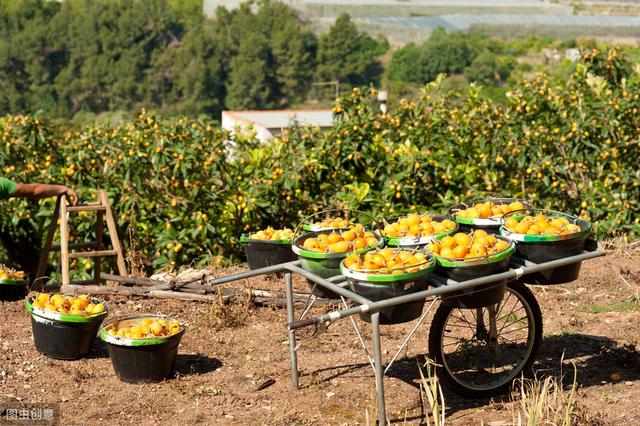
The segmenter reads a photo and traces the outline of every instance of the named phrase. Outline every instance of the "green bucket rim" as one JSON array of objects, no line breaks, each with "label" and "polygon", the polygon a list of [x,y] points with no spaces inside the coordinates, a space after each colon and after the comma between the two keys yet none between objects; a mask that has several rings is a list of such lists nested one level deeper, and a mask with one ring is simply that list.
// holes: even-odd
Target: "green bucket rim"
[{"label": "green bucket rim", "polygon": [[[341,261],[340,266],[340,270],[343,275],[348,278],[373,284],[392,284],[396,282],[422,278],[430,274],[435,269],[436,263],[435,259],[431,253],[427,253],[429,264],[426,268],[421,269],[417,271],[400,274],[368,274],[366,273],[353,271],[344,266],[344,260]],[[398,249],[402,251],[407,249]]]},{"label": "green bucket rim", "polygon": [[95,322],[103,319],[108,315],[109,309],[108,304],[103,300],[98,298],[92,297],[90,299],[92,303],[103,303],[105,307],[105,311],[95,314],[74,314],[55,312],[49,310],[33,307],[33,297],[25,297],[25,303],[24,301],[25,308],[31,315],[51,320],[73,323],[86,323]]},{"label": "green bucket rim", "polygon": [[[562,212],[548,209],[527,208],[511,212],[503,216],[501,220],[501,225],[499,229],[500,235],[510,240],[523,243],[564,241],[569,240],[585,238],[592,232],[592,223],[577,216]],[[521,219],[526,216],[525,212],[529,212],[550,213],[549,217],[555,218],[558,217],[564,217],[571,220],[573,224],[580,226],[581,231],[575,233],[564,235],[553,235],[547,234],[537,235],[519,234],[511,231],[504,226],[506,219],[510,217],[515,217]]]},{"label": "green bucket rim", "polygon": [[292,240],[267,240],[253,239],[246,236],[246,234],[242,234],[240,238],[240,242],[244,244],[255,243],[261,244],[265,244],[286,245],[291,244]]},{"label": "green bucket rim", "polygon": [[[308,250],[298,246],[296,243],[308,234],[303,234],[294,240],[291,246],[294,253],[301,257],[309,259],[317,259],[321,260],[328,259],[335,259],[345,257],[352,254],[361,254],[384,246],[385,240],[380,234],[375,231],[371,231],[378,239],[378,243],[374,246],[369,246],[359,250],[337,253],[321,253]],[[325,231],[315,231],[313,232],[321,233]],[[344,229],[343,227],[338,229]]]},{"label": "green bucket rim", "polygon": [[181,328],[180,332],[169,336],[132,339],[124,338],[110,335],[105,329],[108,326],[114,323],[127,320],[149,318],[163,318],[167,320],[174,320],[176,319],[166,315],[152,314],[139,314],[137,315],[130,315],[110,318],[109,320],[103,322],[99,328],[98,337],[104,342],[119,346],[135,347],[156,345],[165,343],[168,341],[184,334],[187,328],[186,324],[182,322],[179,322]]},{"label": "green bucket rim", "polygon": [[512,256],[516,249],[515,243],[504,237],[498,236],[497,237],[509,243],[509,247],[498,253],[493,254],[480,257],[470,258],[465,260],[461,259],[455,259],[445,258],[433,253],[432,254],[440,266],[449,268],[456,267],[463,267],[485,265],[500,262]]},{"label": "green bucket rim", "polygon": [[0,279],[0,285],[17,285],[15,286],[26,285],[29,281],[25,279]]},{"label": "green bucket rim", "polygon": [[465,218],[454,215],[455,221],[460,224],[465,225],[485,226],[500,227],[500,216],[494,216],[487,218]]}]

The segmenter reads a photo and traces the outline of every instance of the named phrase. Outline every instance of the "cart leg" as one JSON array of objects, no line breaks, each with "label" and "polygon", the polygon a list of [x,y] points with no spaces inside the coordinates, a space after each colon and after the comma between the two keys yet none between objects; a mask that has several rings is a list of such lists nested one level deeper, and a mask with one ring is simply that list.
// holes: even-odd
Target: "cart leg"
[{"label": "cart leg", "polygon": [[382,362],[379,317],[379,312],[371,313],[371,320],[373,339],[375,366],[375,377],[377,400],[378,421],[378,425],[382,426],[387,424],[385,408],[384,383],[384,372]]},{"label": "cart leg", "polygon": [[[288,330],[291,370],[291,378],[293,389],[299,389],[298,376],[298,369],[296,345],[296,341],[295,330]],[[294,315],[294,307],[292,283],[292,276],[291,272],[286,272],[284,277],[285,281],[285,285],[287,306],[287,312],[288,322],[291,323],[295,320]]]}]

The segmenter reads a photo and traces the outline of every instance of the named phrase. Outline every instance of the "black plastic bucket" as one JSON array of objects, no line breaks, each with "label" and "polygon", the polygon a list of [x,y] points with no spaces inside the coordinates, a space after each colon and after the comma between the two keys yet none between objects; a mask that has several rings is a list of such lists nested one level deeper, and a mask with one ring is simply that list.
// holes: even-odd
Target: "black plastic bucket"
[{"label": "black plastic bucket", "polygon": [[[497,254],[475,259],[464,260],[446,259],[435,255],[438,262],[434,274],[460,282],[483,277],[489,275],[507,271],[511,257],[515,251],[515,245],[511,242],[510,247]],[[501,281],[473,286],[471,288],[450,293],[442,297],[442,303],[455,308],[479,308],[495,304],[501,301],[506,289],[507,279]]]},{"label": "black plastic bucket", "polygon": [[[435,262],[431,256],[430,260],[431,265],[418,271],[394,275],[388,274],[372,274],[353,272],[341,264],[341,272],[347,277],[351,290],[361,296],[374,302],[422,291],[428,289],[428,279],[435,266]],[[414,320],[422,314],[425,300],[421,300],[397,305],[380,310],[380,324],[398,324]],[[363,313],[359,317],[366,322],[371,322],[371,314]]]},{"label": "black plastic bucket", "polygon": [[[81,358],[89,352],[99,329],[101,322],[108,314],[108,309],[98,314],[88,315],[77,315],[65,314],[32,307],[32,301],[28,297],[25,301],[25,307],[31,314],[31,320],[34,343],[37,351],[51,358],[66,360],[75,360]],[[96,298],[92,302],[104,303]]]},{"label": "black plastic bucket", "polygon": [[291,250],[291,241],[287,240],[263,240],[251,239],[243,235],[240,240],[244,246],[248,264],[250,269],[253,270],[288,262],[296,260],[298,256]]},{"label": "black plastic bucket", "polygon": [[460,203],[453,206],[448,210],[449,214],[453,216],[460,228],[460,232],[468,233],[477,230],[483,230],[490,234],[499,235],[499,231],[501,224],[500,217],[486,218],[466,218],[460,217],[454,213],[460,210],[466,209],[480,203],[484,203],[490,201],[497,205],[509,204],[513,202],[518,201],[524,205],[522,207],[529,208],[530,204],[522,200],[515,198],[494,198],[492,199],[480,200],[469,203]]},{"label": "black plastic bucket", "polygon": [[[452,235],[459,231],[459,224],[454,229],[446,231],[442,233],[429,236],[390,237],[385,236],[385,243],[387,247],[409,248],[407,249],[416,248],[421,248],[434,241],[447,235]],[[402,216],[398,217],[394,217],[388,220],[385,220],[383,224],[379,224],[375,227],[381,234],[385,224],[397,222]],[[448,219],[455,222],[454,218],[449,215],[442,215],[430,214],[432,220],[439,221],[446,219]]]},{"label": "black plastic bucket", "polygon": [[[538,264],[580,254],[584,251],[586,242],[591,232],[591,223],[568,214],[549,210],[527,209],[510,213],[502,219],[505,220],[512,215],[517,217],[529,214],[542,213],[551,217],[564,217],[580,227],[581,231],[567,235],[537,235],[515,234],[501,225],[500,231],[501,235],[515,242],[517,257]],[[519,280],[525,283],[545,285],[550,284],[559,284],[571,282],[578,278],[582,262],[576,262],[568,265],[531,274],[525,275]]]},{"label": "black plastic bucket", "polygon": [[99,336],[106,344],[116,376],[121,380],[128,383],[151,383],[163,381],[173,376],[175,372],[175,363],[181,339],[185,332],[185,327],[181,324],[182,331],[170,336],[153,338],[133,339],[121,338],[109,335],[105,329],[108,325],[119,322],[147,318],[167,318],[159,315],[134,315],[125,317],[113,318],[105,321],[100,329]]},{"label": "black plastic bucket", "polygon": [[27,280],[11,279],[2,279],[0,282],[0,300],[5,301],[13,301],[20,300],[25,297],[28,291],[27,284]]},{"label": "black plastic bucket", "polygon": [[[302,268],[322,278],[330,278],[341,274],[340,265],[343,259],[349,255],[355,253],[363,253],[375,249],[377,246],[366,247],[357,251],[338,253],[320,253],[304,249],[302,245],[307,238],[314,238],[318,235],[333,232],[345,231],[346,229],[341,230],[325,230],[306,233],[296,238],[291,247],[301,261]],[[339,295],[318,285],[308,279],[309,286],[312,290],[312,294],[321,297],[333,299],[338,299]],[[384,244],[384,239],[379,235],[374,233],[379,242],[377,248]]]}]

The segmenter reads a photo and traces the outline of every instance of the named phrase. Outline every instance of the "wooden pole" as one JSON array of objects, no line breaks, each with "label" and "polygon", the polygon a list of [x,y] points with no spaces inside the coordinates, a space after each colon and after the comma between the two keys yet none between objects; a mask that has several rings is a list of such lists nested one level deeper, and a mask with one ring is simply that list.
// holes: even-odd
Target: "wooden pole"
[{"label": "wooden pole", "polygon": [[116,226],[105,190],[101,189],[98,192],[99,200],[105,208],[105,215],[113,250],[117,252],[117,265],[120,276],[128,276],[122,253],[122,249],[120,244]]},{"label": "wooden pole", "polygon": [[[103,242],[103,210],[99,210],[95,213],[97,214],[96,225],[96,251],[101,251]],[[100,284],[101,262],[103,258],[99,257],[94,260],[94,282],[96,285]]]},{"label": "wooden pole", "polygon": [[63,285],[67,285],[70,283],[69,264],[69,249],[68,244],[69,236],[67,216],[67,207],[66,196],[62,195],[60,198],[60,237],[61,253],[60,260],[61,264],[62,282]]},{"label": "wooden pole", "polygon": [[60,197],[58,197],[54,209],[48,231],[42,251],[36,275],[31,285],[31,289],[38,291],[42,289],[46,271],[48,264],[48,260],[56,230],[58,226],[58,222],[60,205]]}]

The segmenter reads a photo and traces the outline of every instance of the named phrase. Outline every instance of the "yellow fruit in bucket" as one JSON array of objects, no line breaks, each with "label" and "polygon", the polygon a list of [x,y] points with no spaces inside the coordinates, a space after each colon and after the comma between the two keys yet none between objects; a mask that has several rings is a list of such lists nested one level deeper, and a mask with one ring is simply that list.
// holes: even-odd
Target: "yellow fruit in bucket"
[{"label": "yellow fruit in bucket", "polygon": [[0,264],[0,280],[23,280],[25,277],[25,273],[21,271],[17,271],[14,269],[10,268],[5,265]]},{"label": "yellow fruit in bucket", "polygon": [[150,325],[150,330],[154,335],[159,336],[161,335],[163,330],[163,326],[158,322],[152,322],[151,327]]},{"label": "yellow fruit in bucket", "polygon": [[166,337],[178,333],[182,330],[182,326],[179,321],[173,320],[169,323],[163,318],[142,318],[131,320],[125,320],[121,322],[108,325],[105,329],[108,334],[121,338],[134,339],[144,339],[158,337]]},{"label": "yellow fruit in bucket", "polygon": [[33,299],[32,305],[34,308],[47,310],[66,314],[79,315],[96,314],[106,311],[106,306],[102,303],[95,304],[90,301],[90,296],[86,295],[73,296],[56,293],[51,295],[46,293],[36,293]]},{"label": "yellow fruit in bucket", "polygon": [[570,223],[566,217],[549,217],[543,214],[538,214],[534,216],[527,215],[519,219],[514,217],[510,217],[506,219],[504,224],[505,228],[512,232],[517,234],[536,235],[568,235],[579,232],[581,230],[580,226],[574,223]]},{"label": "yellow fruit in bucket", "polygon": [[454,259],[463,260],[484,257],[484,256],[496,254],[510,247],[509,243],[492,235],[487,234],[485,230],[477,230],[469,234],[461,233],[456,233],[453,237],[447,236],[438,241],[427,245],[427,250],[437,256],[449,259]]},{"label": "yellow fruit in bucket", "polygon": [[413,250],[384,248],[386,249],[375,250],[362,254],[350,254],[344,261],[343,266],[351,271],[360,272],[370,274],[402,274],[417,271],[429,267],[430,263],[426,253]]},{"label": "yellow fruit in bucket", "polygon": [[343,253],[360,250],[368,246],[376,246],[380,242],[373,232],[367,231],[361,226],[356,226],[347,231],[337,232],[320,233],[315,236],[307,238],[302,242],[302,247],[306,250],[323,253]]},{"label": "yellow fruit in bucket", "polygon": [[249,239],[264,240],[289,240],[293,239],[294,234],[292,229],[286,228],[277,230],[271,227],[266,228],[268,229],[258,231],[249,235]]},{"label": "yellow fruit in bucket", "polygon": [[64,297],[60,294],[57,293],[52,296],[51,297],[49,300],[50,304],[51,304],[56,307],[56,309],[60,307],[64,302],[65,301]]},{"label": "yellow fruit in bucket", "polygon": [[486,219],[494,217],[500,217],[512,211],[524,209],[523,203],[516,201],[507,204],[499,200],[490,200],[485,202],[477,202],[466,208],[454,212],[453,214],[463,218],[476,219]]}]

